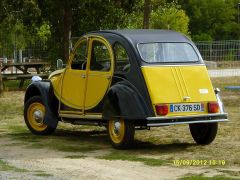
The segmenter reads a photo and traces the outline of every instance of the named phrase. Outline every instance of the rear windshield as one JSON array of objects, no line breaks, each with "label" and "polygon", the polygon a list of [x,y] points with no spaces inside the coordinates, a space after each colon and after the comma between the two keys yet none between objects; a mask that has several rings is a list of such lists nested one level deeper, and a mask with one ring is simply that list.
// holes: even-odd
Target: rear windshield
[{"label": "rear windshield", "polygon": [[146,43],[142,44],[138,44],[138,49],[141,56],[144,61],[150,63],[158,63],[170,62],[168,63],[175,62],[196,62],[200,59],[199,58],[197,54],[191,45],[187,43]]}]

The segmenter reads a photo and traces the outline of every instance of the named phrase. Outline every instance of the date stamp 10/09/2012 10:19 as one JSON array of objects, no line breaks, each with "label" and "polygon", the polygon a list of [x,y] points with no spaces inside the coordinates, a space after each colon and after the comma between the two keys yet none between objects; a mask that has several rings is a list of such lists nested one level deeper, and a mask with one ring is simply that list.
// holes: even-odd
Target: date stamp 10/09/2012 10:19
[{"label": "date stamp 10/09/2012 10:19", "polygon": [[181,159],[177,160],[173,160],[173,165],[178,166],[224,166],[226,165],[226,161],[224,160],[213,160],[215,159],[210,160],[202,159],[198,160],[190,159],[192,160],[188,159],[190,160],[186,159]]}]

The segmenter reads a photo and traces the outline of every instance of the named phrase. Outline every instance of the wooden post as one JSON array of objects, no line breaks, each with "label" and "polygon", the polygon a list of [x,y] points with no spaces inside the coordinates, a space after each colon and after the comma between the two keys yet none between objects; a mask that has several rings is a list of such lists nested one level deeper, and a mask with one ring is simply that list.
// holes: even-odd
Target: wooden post
[{"label": "wooden post", "polygon": [[151,10],[151,0],[144,0],[144,12],[143,25],[143,29],[149,29],[149,21]]},{"label": "wooden post", "polygon": [[1,70],[0,68],[0,98],[3,94],[3,83]]},{"label": "wooden post", "polygon": [[63,25],[64,25],[63,28],[63,40],[64,52],[64,56],[65,62],[67,62],[69,57],[69,53],[70,51],[69,47],[71,35],[72,16],[72,11],[71,7],[67,6],[65,7],[64,8]]}]

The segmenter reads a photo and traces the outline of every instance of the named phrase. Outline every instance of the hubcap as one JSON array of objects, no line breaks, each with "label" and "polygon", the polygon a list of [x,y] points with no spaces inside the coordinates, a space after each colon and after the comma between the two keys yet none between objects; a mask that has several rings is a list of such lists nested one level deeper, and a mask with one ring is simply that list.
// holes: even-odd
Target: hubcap
[{"label": "hubcap", "polygon": [[119,135],[121,126],[121,123],[119,121],[115,121],[114,124],[114,133],[117,135]]},{"label": "hubcap", "polygon": [[36,122],[39,123],[43,123],[43,112],[40,110],[38,109],[34,111],[33,114],[34,117]]},{"label": "hubcap", "polygon": [[45,107],[42,103],[36,102],[33,103],[28,107],[27,118],[30,126],[35,130],[41,132],[39,131],[44,131],[47,127],[47,125],[43,124],[43,122],[45,114]]},{"label": "hubcap", "polygon": [[119,119],[121,120],[109,120],[109,132],[111,139],[114,143],[118,143],[117,144],[122,142],[124,138],[125,132],[125,124],[123,119]]}]

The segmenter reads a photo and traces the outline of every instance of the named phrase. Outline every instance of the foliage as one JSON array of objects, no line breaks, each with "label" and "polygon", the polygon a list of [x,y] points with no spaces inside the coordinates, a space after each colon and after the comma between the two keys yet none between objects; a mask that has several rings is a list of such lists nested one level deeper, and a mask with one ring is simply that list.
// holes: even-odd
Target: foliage
[{"label": "foliage", "polygon": [[208,40],[213,39],[211,40],[236,39],[240,39],[240,27],[236,20],[237,14],[237,1],[235,0],[222,1],[216,0],[180,0],[180,2],[190,18],[190,28],[193,40]]},{"label": "foliage", "polygon": [[206,33],[199,33],[201,34],[194,35],[194,40],[197,41],[213,41],[213,39],[211,35]]},{"label": "foliage", "polygon": [[[150,15],[150,28],[155,29],[169,29],[181,32],[187,35],[190,35],[188,27],[189,21],[189,19],[184,10],[181,9],[181,6],[174,2],[168,3],[167,3],[163,0],[152,0],[152,4],[151,8],[152,8]],[[143,1],[139,1],[138,4],[137,2],[133,8],[135,10],[129,14],[126,14],[124,24],[125,28],[132,29],[138,29],[142,28],[143,18],[143,8],[144,4]]]},{"label": "foliage", "polygon": [[[87,32],[103,29],[138,29],[143,27],[144,13],[144,4],[147,0],[118,0],[114,1],[108,0],[84,0],[80,1],[70,0],[65,0],[61,1],[55,0],[0,0],[0,49],[7,54],[12,54],[12,46],[18,49],[23,49],[27,47],[29,42],[47,42],[48,54],[49,58],[54,61],[59,58],[65,58],[64,53],[66,53],[66,41],[69,36],[78,37]],[[155,29],[170,29],[178,31],[192,37],[193,40],[198,41],[208,40],[207,41],[226,39],[240,39],[240,27],[237,23],[237,0],[220,1],[218,0],[180,0],[176,1],[164,0],[151,0],[150,22],[149,27]],[[10,44],[11,47],[7,47],[3,44]]]},{"label": "foliage", "polygon": [[43,23],[40,27],[36,27],[37,35],[39,38],[46,41],[47,40],[51,37],[51,33],[50,26],[48,23],[44,22]]},{"label": "foliage", "polygon": [[151,28],[156,29],[169,29],[184,33],[185,35],[189,35],[189,28],[188,30],[189,19],[184,10],[180,9],[180,5],[179,7],[178,5],[173,3],[168,3],[170,4],[166,4],[160,7],[151,13],[150,24]]}]

